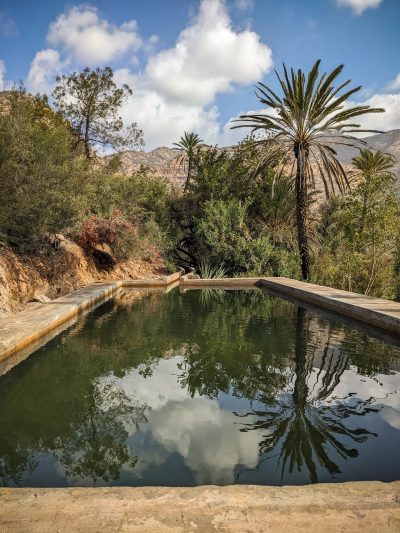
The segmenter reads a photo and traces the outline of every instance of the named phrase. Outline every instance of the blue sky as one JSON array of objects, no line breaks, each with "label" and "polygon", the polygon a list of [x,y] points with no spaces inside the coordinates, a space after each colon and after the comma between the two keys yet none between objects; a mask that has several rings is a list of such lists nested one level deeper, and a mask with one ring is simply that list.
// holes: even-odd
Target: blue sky
[{"label": "blue sky", "polygon": [[289,65],[308,69],[316,58],[322,58],[324,69],[330,69],[340,63],[345,63],[345,75],[364,88],[354,99],[385,107],[388,111],[380,117],[367,117],[365,125],[385,129],[400,128],[400,0],[126,0],[77,2],[53,0],[18,1],[0,0],[0,87],[7,88],[12,81],[23,80],[28,90],[51,93],[56,73],[74,71],[85,66],[113,66],[118,82],[128,82],[135,94],[121,111],[125,122],[136,121],[143,127],[147,149],[173,142],[185,129],[198,131],[207,142],[222,144],[233,142],[239,133],[229,130],[228,121],[240,113],[260,108],[253,91],[254,82],[261,81],[277,88],[273,67],[280,69],[283,60]]}]

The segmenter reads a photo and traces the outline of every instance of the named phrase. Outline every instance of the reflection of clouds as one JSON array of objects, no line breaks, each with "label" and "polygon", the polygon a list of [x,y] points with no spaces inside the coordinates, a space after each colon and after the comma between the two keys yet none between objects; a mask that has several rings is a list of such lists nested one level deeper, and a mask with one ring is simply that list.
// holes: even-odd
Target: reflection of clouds
[{"label": "reflection of clouds", "polygon": [[[146,412],[149,423],[141,424],[139,433],[132,423],[126,428],[131,439],[134,439],[134,449],[140,458],[133,472],[143,479],[155,467],[163,468],[174,454],[179,454],[186,466],[192,473],[195,483],[200,484],[228,484],[234,482],[235,470],[238,465],[248,468],[256,467],[259,456],[259,443],[266,434],[267,428],[241,433],[242,422],[231,410],[237,408],[235,404],[222,408],[218,400],[196,395],[192,399],[188,394],[186,388],[181,386],[178,380],[180,372],[177,366],[182,360],[180,349],[168,354],[169,358],[160,360],[152,376],[145,379],[136,370],[119,380],[119,385],[130,397],[134,397],[139,403],[148,405]],[[366,401],[373,398],[372,403],[376,406],[382,408],[381,415],[386,422],[396,429],[400,429],[400,395],[396,390],[399,378],[399,373],[369,377],[358,374],[354,366],[349,366],[341,375],[328,396],[317,400],[327,371],[314,367],[307,377],[308,398],[316,407],[339,402],[357,408],[357,400]],[[290,367],[281,370],[289,381],[285,392],[293,393],[296,375]],[[245,399],[245,404],[239,410],[247,411],[249,405]],[[246,423],[251,423],[250,417],[246,417]]]},{"label": "reflection of clouds", "polygon": [[400,430],[400,411],[392,408],[392,407],[385,406],[385,407],[382,412],[382,416],[388,424],[392,426],[393,428],[398,429]]},{"label": "reflection of clouds", "polygon": [[[148,466],[160,464],[171,454],[176,452],[181,455],[186,466],[192,470],[197,484],[234,483],[234,468],[238,465],[244,465],[250,468],[257,466],[260,435],[258,431],[243,433],[239,431],[237,417],[230,411],[221,409],[218,400],[197,396],[190,399],[186,390],[177,383],[177,364],[181,358],[176,357],[168,360],[161,360],[152,377],[144,379],[135,372],[121,379],[120,386],[130,395],[134,392],[139,403],[145,403],[152,409],[148,414],[148,424],[141,427],[146,444],[139,454],[139,462],[135,470],[136,475],[143,474]],[[129,427],[131,437],[135,432],[135,427]]]},{"label": "reflection of clouds", "polygon": [[151,432],[153,437],[166,449],[171,453],[177,451],[183,457],[185,464],[193,471],[197,484],[205,484],[232,483],[234,479],[234,467],[239,464],[249,467],[255,467],[258,459],[258,447],[260,436],[259,432],[241,433],[235,423],[237,419],[233,413],[220,409],[218,401],[205,398],[185,399],[180,402],[170,402],[161,409],[151,413],[147,429]]}]

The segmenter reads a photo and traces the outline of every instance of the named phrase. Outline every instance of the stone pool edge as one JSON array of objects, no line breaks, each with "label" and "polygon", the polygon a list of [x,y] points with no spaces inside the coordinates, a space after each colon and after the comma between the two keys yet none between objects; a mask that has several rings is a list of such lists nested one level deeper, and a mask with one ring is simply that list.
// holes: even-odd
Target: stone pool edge
[{"label": "stone pool edge", "polygon": [[313,531],[322,532],[350,531],[355,532],[400,531],[400,480],[389,483],[371,481],[279,487],[247,485],[183,487],[171,487],[47,488],[0,488],[0,531],[27,531],[31,532],[56,531],[93,532],[103,531],[184,532],[194,531],[205,532],[225,531],[280,532],[292,533]]},{"label": "stone pool edge", "polygon": [[323,286],[282,277],[236,278],[193,279],[186,275],[180,278],[180,286],[187,289],[213,288],[230,289],[239,289],[254,286],[262,287],[272,290],[277,294],[281,294],[296,298],[299,302],[303,301],[314,305],[320,308],[336,312],[341,315],[350,317],[359,321],[379,328],[400,337],[400,303],[396,302]]},{"label": "stone pool edge", "polygon": [[[4,318],[0,319],[0,376],[27,357],[35,350],[72,323],[80,316],[84,314],[113,297],[123,288],[166,288],[177,282],[181,275],[181,271],[176,273],[158,278],[153,278],[133,280],[119,280],[111,282],[96,282],[49,302],[36,304],[34,307]],[[21,357],[16,360],[12,360],[14,355],[21,353]]]},{"label": "stone pool edge", "polygon": [[80,316],[116,295],[122,288],[166,288],[178,285],[183,289],[219,288],[224,289],[243,289],[255,287],[262,287],[317,306],[355,319],[363,323],[374,326],[400,337],[400,303],[371,297],[282,277],[223,278],[205,279],[195,279],[179,272],[166,276],[152,279],[122,280],[111,282],[97,282],[48,303],[39,303],[32,308],[0,320],[0,375],[4,374],[61,331]]}]

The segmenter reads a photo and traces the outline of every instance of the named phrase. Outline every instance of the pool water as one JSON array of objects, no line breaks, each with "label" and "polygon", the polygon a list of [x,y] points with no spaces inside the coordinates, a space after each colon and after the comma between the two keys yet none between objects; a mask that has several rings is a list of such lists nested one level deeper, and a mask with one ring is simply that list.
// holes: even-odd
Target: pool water
[{"label": "pool water", "polygon": [[190,486],[204,484],[266,484],[275,485],[356,480],[400,480],[400,349],[396,343],[362,330],[337,318],[328,317],[258,290],[246,291],[203,290],[183,292],[176,289],[168,293],[144,290],[127,291],[93,311],[0,379],[0,485],[35,487],[142,485]]}]

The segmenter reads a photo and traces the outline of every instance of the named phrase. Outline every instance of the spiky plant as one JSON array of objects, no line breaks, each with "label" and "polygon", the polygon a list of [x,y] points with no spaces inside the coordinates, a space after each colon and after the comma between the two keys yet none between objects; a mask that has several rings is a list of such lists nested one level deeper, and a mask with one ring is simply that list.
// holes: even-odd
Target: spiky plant
[{"label": "spiky plant", "polygon": [[173,143],[175,149],[180,151],[180,153],[177,157],[176,160],[180,166],[187,166],[187,175],[185,184],[184,189],[186,191],[190,183],[192,177],[193,165],[194,158],[198,149],[203,145],[203,141],[197,133],[191,132],[184,132],[184,135],[180,139],[178,143]]},{"label": "spiky plant", "polygon": [[280,97],[262,82],[257,84],[256,95],[261,103],[269,108],[269,113],[260,112],[241,116],[236,122],[242,122],[232,128],[244,127],[251,128],[252,132],[262,132],[267,135],[256,142],[265,144],[270,157],[275,157],[273,146],[282,151],[286,157],[282,159],[282,165],[286,165],[289,159],[292,163],[292,174],[295,180],[297,233],[303,279],[310,280],[310,259],[307,202],[308,189],[316,189],[315,172],[317,168],[327,196],[337,190],[342,194],[349,188],[349,182],[345,172],[337,157],[335,145],[351,145],[362,142],[351,134],[355,132],[376,132],[376,130],[365,130],[351,120],[367,113],[381,112],[385,110],[364,105],[344,106],[345,102],[354,94],[360,90],[361,86],[348,90],[342,91],[352,80],[348,80],[336,87],[333,84],[343,70],[344,65],[340,65],[329,74],[325,73],[319,75],[320,60],[317,60],[307,77],[300,68],[296,73],[292,68],[289,72],[283,64],[283,78],[275,71],[284,97]]},{"label": "spiky plant", "polygon": [[364,149],[360,151],[359,155],[352,159],[352,163],[355,168],[355,174],[367,180],[375,176],[382,175],[395,176],[391,170],[395,162],[393,155],[383,153],[379,151],[373,151],[369,149]]}]

